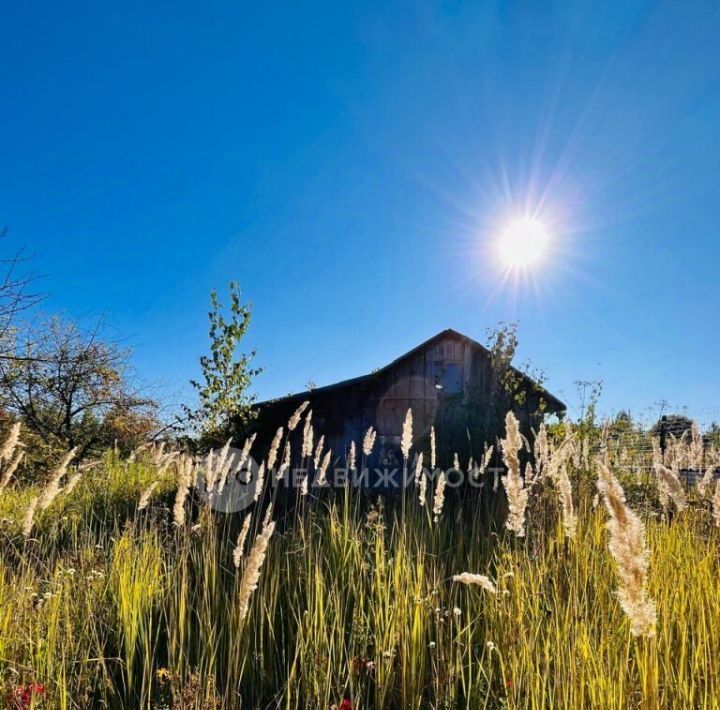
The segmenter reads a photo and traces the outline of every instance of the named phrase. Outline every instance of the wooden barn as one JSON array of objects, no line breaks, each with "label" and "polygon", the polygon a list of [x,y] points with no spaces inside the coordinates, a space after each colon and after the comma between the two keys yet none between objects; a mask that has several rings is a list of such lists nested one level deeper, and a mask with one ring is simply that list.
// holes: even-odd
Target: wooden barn
[{"label": "wooden barn", "polygon": [[[413,410],[415,441],[428,436],[431,426],[435,425],[439,439],[448,432],[450,418],[459,427],[464,441],[473,427],[463,419],[463,412],[482,412],[490,393],[492,370],[489,350],[474,340],[451,329],[446,329],[380,369],[366,375],[256,405],[257,418],[255,427],[259,435],[259,443],[269,439],[278,426],[284,425],[295,410],[303,401],[308,400],[313,413],[313,424],[318,435],[323,434],[336,456],[343,456],[353,439],[359,447],[365,431],[372,425],[377,431],[376,459],[380,463],[391,463],[397,459],[403,424],[408,408]],[[510,368],[522,395],[512,408],[526,428],[537,425],[543,413],[565,413],[565,405],[526,375]],[[500,432],[484,431],[484,438],[491,439]]]}]

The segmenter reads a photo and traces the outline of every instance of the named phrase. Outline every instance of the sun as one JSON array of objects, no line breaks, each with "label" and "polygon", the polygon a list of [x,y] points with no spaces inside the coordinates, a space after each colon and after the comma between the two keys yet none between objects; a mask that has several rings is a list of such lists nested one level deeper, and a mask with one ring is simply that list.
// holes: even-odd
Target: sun
[{"label": "sun", "polygon": [[539,220],[529,217],[513,219],[500,234],[498,245],[500,258],[503,264],[510,269],[526,269],[539,262],[546,253],[550,237],[547,229]]}]

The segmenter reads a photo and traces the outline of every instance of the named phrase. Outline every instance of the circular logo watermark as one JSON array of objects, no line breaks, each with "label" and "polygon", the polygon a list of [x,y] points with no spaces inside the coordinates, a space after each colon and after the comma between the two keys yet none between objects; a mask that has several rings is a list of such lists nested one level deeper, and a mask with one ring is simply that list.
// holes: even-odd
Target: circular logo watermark
[{"label": "circular logo watermark", "polygon": [[259,479],[260,468],[256,461],[240,449],[230,448],[225,455],[221,452],[212,459],[206,459],[199,465],[198,486],[199,494],[204,503],[216,511],[228,514],[240,512],[250,506],[254,501],[262,483]]}]

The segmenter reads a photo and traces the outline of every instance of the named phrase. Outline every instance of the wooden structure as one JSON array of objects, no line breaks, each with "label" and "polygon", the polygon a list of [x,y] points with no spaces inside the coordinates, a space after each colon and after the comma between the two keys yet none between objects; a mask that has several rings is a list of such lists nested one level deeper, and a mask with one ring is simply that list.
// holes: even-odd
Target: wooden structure
[{"label": "wooden structure", "polygon": [[[488,397],[492,373],[489,350],[474,340],[449,328],[441,332],[382,368],[370,374],[286,397],[257,404],[256,428],[259,435],[259,444],[269,440],[277,427],[283,425],[302,402],[308,400],[312,409],[315,431],[323,435],[336,456],[343,456],[352,440],[360,448],[364,432],[372,425],[377,431],[377,459],[384,464],[397,458],[403,424],[408,408],[412,408],[414,420],[414,441],[427,436],[431,426],[442,429],[442,423],[448,411],[471,400],[482,408],[484,397]],[[562,402],[525,375],[512,369],[524,394],[524,404],[513,407],[521,422],[527,427],[538,424],[541,399],[544,403],[544,413],[565,413],[566,407]]]}]

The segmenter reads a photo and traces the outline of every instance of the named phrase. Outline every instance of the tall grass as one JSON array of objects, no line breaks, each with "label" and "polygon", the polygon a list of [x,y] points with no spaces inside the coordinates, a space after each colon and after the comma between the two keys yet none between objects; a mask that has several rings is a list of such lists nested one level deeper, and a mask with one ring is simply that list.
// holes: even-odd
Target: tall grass
[{"label": "tall grass", "polygon": [[[642,491],[636,478],[608,459],[628,512],[643,522],[632,529],[639,560],[647,559],[641,590],[658,611],[651,633],[633,634],[633,618],[622,609],[623,573],[608,512],[594,500],[599,469],[594,462],[580,460],[567,441],[539,457],[543,463],[520,480],[515,440],[506,445],[512,479],[493,491],[493,473],[482,468],[483,488],[459,492],[423,472],[429,505],[420,506],[416,492],[401,503],[352,490],[311,490],[296,507],[278,502],[268,515],[268,489],[250,509],[234,516],[213,513],[194,493],[189,461],[148,450],[125,462],[111,452],[66,495],[61,488],[45,511],[38,508],[29,536],[22,535],[26,510],[44,491],[9,486],[0,496],[0,675],[3,699],[34,682],[46,690],[36,705],[49,707],[328,708],[347,698],[354,708],[716,708],[720,694],[720,554],[720,537],[710,500],[690,490],[686,508],[669,518],[663,511],[654,477]],[[523,538],[506,528],[505,488],[527,491]],[[287,442],[273,441],[274,457],[286,459]],[[374,441],[358,446],[368,457]],[[305,438],[312,436],[306,414]],[[266,488],[275,479],[268,470]]]}]

